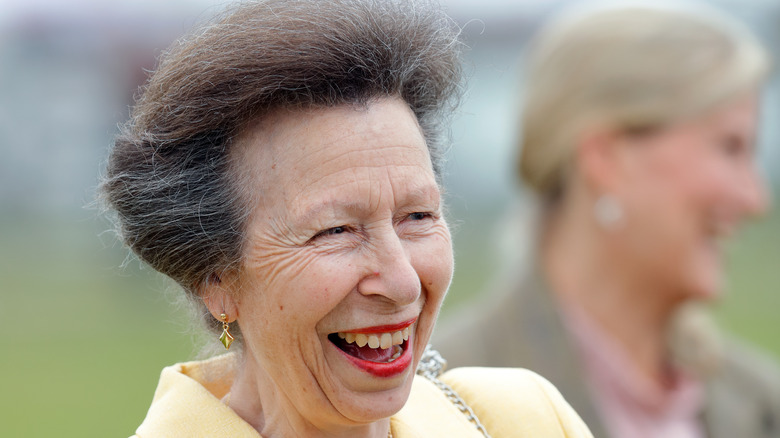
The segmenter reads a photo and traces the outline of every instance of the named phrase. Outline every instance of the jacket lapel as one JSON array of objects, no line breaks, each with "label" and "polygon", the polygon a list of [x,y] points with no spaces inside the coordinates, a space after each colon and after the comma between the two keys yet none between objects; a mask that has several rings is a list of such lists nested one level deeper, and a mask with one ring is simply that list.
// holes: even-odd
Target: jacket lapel
[{"label": "jacket lapel", "polygon": [[553,298],[541,276],[536,273],[527,277],[526,281],[515,282],[516,288],[507,298],[510,302],[501,307],[502,313],[499,317],[506,321],[506,325],[514,328],[511,336],[516,340],[511,343],[512,361],[539,373],[552,382],[587,424],[595,437],[607,437],[585,383],[579,360],[562,323]]}]

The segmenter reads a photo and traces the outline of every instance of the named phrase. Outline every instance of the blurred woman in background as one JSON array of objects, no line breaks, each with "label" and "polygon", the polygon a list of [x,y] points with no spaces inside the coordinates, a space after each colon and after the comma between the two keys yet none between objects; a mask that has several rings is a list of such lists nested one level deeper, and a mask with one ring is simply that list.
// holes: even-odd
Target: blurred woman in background
[{"label": "blurred woman in background", "polygon": [[780,437],[780,375],[774,365],[737,343],[721,339],[693,303],[713,301],[723,288],[722,244],[744,220],[768,208],[768,195],[753,160],[760,87],[768,68],[768,55],[752,36],[714,12],[640,6],[625,6],[574,13],[545,28],[534,45],[526,88],[518,169],[523,182],[539,198],[540,212],[534,264],[499,287],[503,294],[480,314],[471,309],[439,332],[433,342],[452,366],[477,365],[531,368],[551,379],[598,436],[618,438],[647,437]]}]

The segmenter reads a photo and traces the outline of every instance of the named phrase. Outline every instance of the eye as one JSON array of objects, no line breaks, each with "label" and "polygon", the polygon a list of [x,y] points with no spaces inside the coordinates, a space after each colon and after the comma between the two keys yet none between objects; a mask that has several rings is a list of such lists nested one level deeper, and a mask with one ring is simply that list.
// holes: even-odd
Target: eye
[{"label": "eye", "polygon": [[434,216],[430,213],[420,212],[414,212],[416,213],[412,213],[407,217],[410,219],[414,221],[420,221],[426,219],[431,218]]},{"label": "eye", "polygon": [[319,232],[313,236],[311,240],[313,240],[322,237],[341,234],[345,233],[349,231],[349,227],[345,226],[336,226],[338,227],[333,227]]},{"label": "eye", "polygon": [[396,224],[397,230],[399,233],[403,233],[407,235],[422,235],[429,231],[434,227],[439,216],[434,212],[413,212],[404,215]]},{"label": "eye", "polygon": [[745,141],[735,136],[729,136],[719,142],[720,149],[728,156],[740,156],[749,153],[749,148]]}]

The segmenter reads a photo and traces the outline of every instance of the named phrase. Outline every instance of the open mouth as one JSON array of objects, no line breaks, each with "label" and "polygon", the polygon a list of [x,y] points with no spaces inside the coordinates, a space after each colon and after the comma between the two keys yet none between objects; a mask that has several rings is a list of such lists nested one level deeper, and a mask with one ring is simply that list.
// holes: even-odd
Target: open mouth
[{"label": "open mouth", "polygon": [[418,319],[414,318],[401,323],[357,329],[351,331],[332,333],[328,335],[328,339],[341,353],[350,362],[359,369],[376,377],[389,378],[405,373],[410,367],[412,363],[412,350],[414,333],[412,326]]},{"label": "open mouth", "polygon": [[343,332],[333,333],[328,336],[330,341],[349,356],[365,361],[377,363],[391,363],[400,357],[407,348],[410,331],[410,327],[408,326],[402,329],[390,332],[372,333],[361,333]]}]

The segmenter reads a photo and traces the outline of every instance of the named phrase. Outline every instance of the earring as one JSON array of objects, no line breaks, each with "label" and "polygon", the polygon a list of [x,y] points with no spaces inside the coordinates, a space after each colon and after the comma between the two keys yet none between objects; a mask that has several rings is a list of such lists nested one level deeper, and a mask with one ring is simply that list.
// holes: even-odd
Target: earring
[{"label": "earring", "polygon": [[604,194],[597,199],[594,205],[593,211],[596,222],[604,228],[609,230],[617,228],[617,227],[623,218],[623,208],[615,197],[611,195]]},{"label": "earring", "polygon": [[224,312],[220,316],[223,326],[223,331],[219,338],[220,341],[225,347],[227,351],[234,340],[234,337],[230,334],[229,329],[229,324],[227,321],[227,316]]}]

